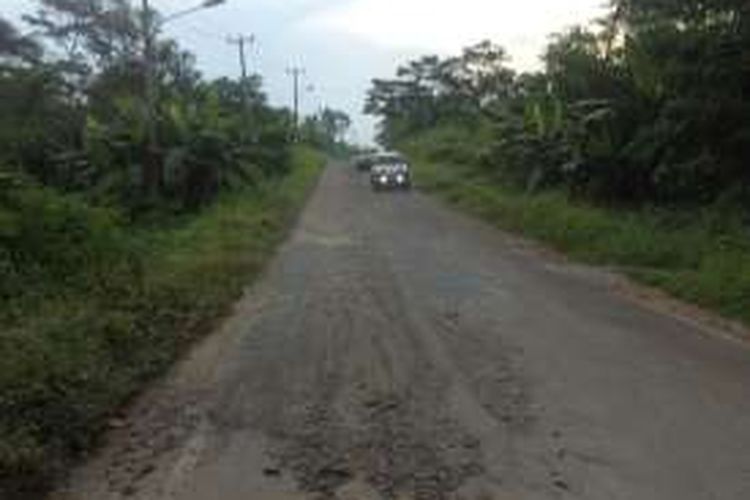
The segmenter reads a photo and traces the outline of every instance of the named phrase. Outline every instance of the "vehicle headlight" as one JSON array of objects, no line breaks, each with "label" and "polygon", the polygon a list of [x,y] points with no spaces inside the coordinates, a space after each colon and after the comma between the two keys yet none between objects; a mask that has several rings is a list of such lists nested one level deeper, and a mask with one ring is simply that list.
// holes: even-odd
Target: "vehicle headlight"
[{"label": "vehicle headlight", "polygon": [[405,176],[402,174],[400,174],[396,176],[397,183],[402,184],[405,182]]},{"label": "vehicle headlight", "polygon": [[381,175],[379,181],[384,184],[388,182],[388,177],[385,175]]}]

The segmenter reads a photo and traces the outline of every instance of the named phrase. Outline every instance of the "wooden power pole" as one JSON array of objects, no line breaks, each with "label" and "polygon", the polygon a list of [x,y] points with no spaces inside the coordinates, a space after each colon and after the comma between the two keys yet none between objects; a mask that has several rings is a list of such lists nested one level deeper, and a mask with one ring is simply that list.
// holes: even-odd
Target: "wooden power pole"
[{"label": "wooden power pole", "polygon": [[248,81],[248,69],[246,47],[252,47],[256,40],[254,35],[239,35],[236,37],[228,37],[227,42],[238,47],[238,51],[241,74],[241,80],[240,84],[242,104],[242,117],[244,125],[243,137],[246,137],[250,124],[249,116]]},{"label": "wooden power pole", "polygon": [[146,131],[146,141],[144,147],[144,153],[141,182],[143,190],[147,197],[153,197],[159,194],[162,181],[160,161],[158,157],[158,133],[156,121],[156,96],[154,67],[155,63],[154,53],[155,35],[154,17],[155,13],[150,9],[149,0],[142,0],[142,28],[144,40],[143,68],[144,116]]},{"label": "wooden power pole", "polygon": [[238,46],[239,60],[243,82],[248,78],[248,70],[246,54],[246,46],[252,47],[256,40],[254,35],[239,35],[236,37],[230,37],[227,39],[228,43]]},{"label": "wooden power pole", "polygon": [[298,140],[299,138],[300,92],[300,79],[305,73],[305,69],[301,67],[295,66],[288,69],[287,72],[293,79],[293,128],[294,140]]}]

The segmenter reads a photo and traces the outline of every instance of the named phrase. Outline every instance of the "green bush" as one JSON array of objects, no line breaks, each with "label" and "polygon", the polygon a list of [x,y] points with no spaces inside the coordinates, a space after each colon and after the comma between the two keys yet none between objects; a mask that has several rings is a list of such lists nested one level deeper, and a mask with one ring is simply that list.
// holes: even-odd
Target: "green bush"
[{"label": "green bush", "polygon": [[2,293],[11,299],[0,304],[0,498],[38,498],[40,489],[82,451],[90,447],[113,412],[152,378],[161,373],[198,335],[205,333],[216,318],[223,314],[271,255],[316,178],[323,158],[308,150],[294,150],[290,174],[247,189],[224,194],[219,201],[196,216],[175,221],[170,229],[127,225],[112,212],[88,207],[79,200],[27,186],[11,194],[1,213],[13,220],[0,238],[0,265]]}]

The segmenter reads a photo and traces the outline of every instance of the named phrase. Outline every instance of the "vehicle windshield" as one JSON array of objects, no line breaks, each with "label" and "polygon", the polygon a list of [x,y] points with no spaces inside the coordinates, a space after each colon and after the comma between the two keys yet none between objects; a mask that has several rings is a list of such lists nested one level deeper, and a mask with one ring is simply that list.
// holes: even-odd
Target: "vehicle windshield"
[{"label": "vehicle windshield", "polygon": [[373,166],[373,172],[380,173],[389,173],[404,172],[408,170],[408,165],[402,160],[398,162],[388,163],[379,163]]},{"label": "vehicle windshield", "polygon": [[389,165],[404,164],[405,162],[404,158],[399,155],[382,155],[374,158],[372,163],[379,165]]}]

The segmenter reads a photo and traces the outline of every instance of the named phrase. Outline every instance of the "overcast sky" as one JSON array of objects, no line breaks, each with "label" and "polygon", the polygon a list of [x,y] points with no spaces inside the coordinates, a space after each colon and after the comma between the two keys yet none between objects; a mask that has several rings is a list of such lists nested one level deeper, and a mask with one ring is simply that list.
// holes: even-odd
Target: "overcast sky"
[{"label": "overcast sky", "polygon": [[[372,121],[361,116],[364,95],[372,77],[392,77],[398,64],[427,53],[447,55],[458,53],[463,47],[488,38],[505,46],[512,58],[512,66],[520,70],[539,68],[538,58],[549,34],[577,23],[584,23],[602,15],[606,0],[227,0],[225,5],[176,20],[164,30],[197,55],[199,66],[208,77],[239,74],[237,49],[226,42],[228,35],[255,34],[258,42],[252,53],[252,68],[263,75],[268,93],[275,104],[289,104],[291,100],[291,82],[284,72],[292,64],[306,68],[305,82],[316,89],[305,93],[302,109],[309,114],[323,104],[345,110],[355,118],[354,140],[367,141],[372,137]],[[35,0],[0,0],[1,12],[12,18],[34,9]],[[201,0],[151,0],[154,7],[166,14],[192,6]]]}]

